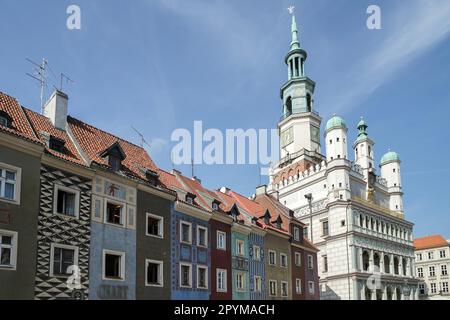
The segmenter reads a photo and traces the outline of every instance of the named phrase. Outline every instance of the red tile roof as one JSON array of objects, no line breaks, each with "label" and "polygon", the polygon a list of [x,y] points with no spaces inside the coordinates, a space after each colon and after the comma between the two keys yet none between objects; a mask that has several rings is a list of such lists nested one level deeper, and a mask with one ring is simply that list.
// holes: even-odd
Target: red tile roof
[{"label": "red tile roof", "polygon": [[40,138],[40,141],[44,144],[46,143],[41,133],[42,131],[48,133],[53,137],[64,142],[65,152],[61,153],[46,147],[46,152],[56,157],[81,165],[86,166],[86,165],[69,136],[65,131],[58,129],[54,127],[49,118],[46,117],[31,110],[24,108],[24,111],[28,118],[30,123],[34,130],[36,136]]},{"label": "red tile roof", "polygon": [[4,112],[11,118],[12,122],[11,127],[9,128],[0,125],[0,131],[17,136],[24,139],[37,143],[41,143],[35,135],[31,126],[22,108],[16,99],[4,93],[0,92],[0,110]]},{"label": "red tile roof", "polygon": [[126,175],[144,180],[147,180],[145,173],[146,168],[155,172],[159,172],[153,161],[144,149],[127,141],[92,126],[69,116],[68,119],[68,123],[78,143],[83,151],[89,158],[93,162],[103,167],[109,167],[108,164],[107,159],[100,157],[101,153],[117,142],[123,150],[126,156],[126,157],[122,162],[122,170]]},{"label": "red tile roof", "polygon": [[432,235],[434,236],[429,236],[415,239],[413,243],[414,246],[416,250],[429,249],[441,247],[449,246],[449,244],[446,239],[445,239],[440,235]]}]

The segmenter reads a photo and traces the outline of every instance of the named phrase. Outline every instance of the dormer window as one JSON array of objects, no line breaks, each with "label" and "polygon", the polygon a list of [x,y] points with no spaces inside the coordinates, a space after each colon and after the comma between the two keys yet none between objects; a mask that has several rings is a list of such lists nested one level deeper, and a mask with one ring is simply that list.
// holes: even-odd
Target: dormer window
[{"label": "dormer window", "polygon": [[49,140],[49,148],[54,151],[61,153],[64,153],[65,151],[65,141],[62,140],[55,137],[51,136]]},{"label": "dormer window", "polygon": [[264,216],[264,223],[267,225],[269,225],[270,221],[270,216],[271,218],[269,211],[267,210]]},{"label": "dormer window", "polygon": [[116,142],[113,144],[99,155],[102,157],[107,159],[108,165],[113,171],[117,171],[121,170],[122,166],[122,161],[125,160],[126,156],[122,148],[119,143],[120,142]]},{"label": "dormer window", "polygon": [[194,195],[190,193],[189,192],[186,196],[185,201],[189,204],[193,205],[194,203],[195,195]]},{"label": "dormer window", "polygon": [[213,202],[212,205],[212,209],[215,211],[219,210],[218,209],[218,204],[215,202]]},{"label": "dormer window", "polygon": [[11,117],[5,112],[4,111],[0,111],[0,126],[3,126],[9,128],[11,127],[12,121]]}]

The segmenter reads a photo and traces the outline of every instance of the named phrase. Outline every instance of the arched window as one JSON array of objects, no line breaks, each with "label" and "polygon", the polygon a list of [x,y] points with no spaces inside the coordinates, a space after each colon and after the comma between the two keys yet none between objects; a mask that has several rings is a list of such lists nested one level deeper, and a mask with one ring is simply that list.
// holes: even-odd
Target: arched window
[{"label": "arched window", "polygon": [[406,258],[403,258],[402,261],[402,267],[403,275],[406,276],[407,274],[407,262]]},{"label": "arched window", "polygon": [[291,115],[292,113],[292,98],[290,97],[288,97],[286,101],[286,112],[285,116],[287,117]]},{"label": "arched window", "polygon": [[398,257],[394,257],[394,274],[398,275],[399,273],[399,259]]},{"label": "arched window", "polygon": [[391,273],[390,272],[390,259],[388,255],[385,255],[384,258],[384,272],[387,274]]},{"label": "arched window", "polygon": [[366,251],[364,251],[362,256],[363,260],[363,270],[365,271],[369,271],[370,264],[369,253]]},{"label": "arched window", "polygon": [[370,289],[366,286],[365,289],[365,300],[371,300],[372,298],[372,293]]},{"label": "arched window", "polygon": [[399,287],[397,287],[396,290],[396,298],[397,300],[401,300],[401,295],[402,297],[401,291]]},{"label": "arched window", "polygon": [[389,286],[386,288],[387,292],[387,300],[393,300],[393,292],[391,287]]},{"label": "arched window", "polygon": [[363,215],[360,215],[360,227],[364,227],[364,219]]},{"label": "arched window", "polygon": [[310,112],[312,111],[312,99],[310,94],[308,92],[306,96],[307,104],[307,111]]},{"label": "arched window", "polygon": [[377,269],[379,272],[380,268],[380,255],[377,253],[375,253],[374,256],[374,263],[375,267],[379,268]]}]

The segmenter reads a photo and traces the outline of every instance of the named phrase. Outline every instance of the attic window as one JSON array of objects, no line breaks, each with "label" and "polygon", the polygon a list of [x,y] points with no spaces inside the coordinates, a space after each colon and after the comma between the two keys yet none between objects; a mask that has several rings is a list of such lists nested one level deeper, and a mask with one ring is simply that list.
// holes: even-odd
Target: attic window
[{"label": "attic window", "polygon": [[115,171],[119,171],[121,168],[121,160],[118,158],[110,155],[109,157],[108,155],[108,164],[114,172]]},{"label": "attic window", "polygon": [[216,211],[218,210],[218,206],[217,202],[213,202],[212,205],[212,209]]},{"label": "attic window", "polygon": [[49,148],[54,151],[61,153],[64,153],[65,151],[65,141],[62,140],[51,136],[49,142]]},{"label": "attic window", "polygon": [[11,118],[6,112],[2,111],[0,111],[0,125],[5,127],[10,128],[12,123],[12,119]]},{"label": "attic window", "polygon": [[190,194],[186,195],[186,202],[190,204],[193,204],[194,202],[194,197],[193,199],[192,195],[188,195]]},{"label": "attic window", "polygon": [[122,165],[122,161],[125,160],[126,156],[122,148],[119,143],[120,142],[116,142],[113,144],[108,148],[104,151],[102,152],[100,156],[107,159],[109,167],[114,171],[118,171],[121,170]]}]

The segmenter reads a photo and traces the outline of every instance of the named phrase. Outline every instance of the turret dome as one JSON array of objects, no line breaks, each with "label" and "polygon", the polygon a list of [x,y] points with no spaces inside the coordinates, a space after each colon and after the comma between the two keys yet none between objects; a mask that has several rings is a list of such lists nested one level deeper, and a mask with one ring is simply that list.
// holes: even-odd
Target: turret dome
[{"label": "turret dome", "polygon": [[393,151],[390,151],[384,155],[381,160],[380,165],[383,165],[389,162],[394,161],[400,162],[400,158],[398,154],[399,153],[397,153]]},{"label": "turret dome", "polygon": [[327,122],[326,127],[326,131],[336,128],[340,128],[347,129],[347,127],[345,121],[340,117],[336,115],[335,115]]}]

